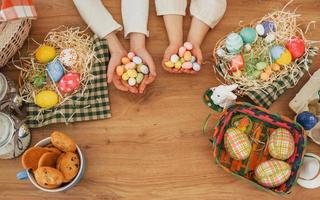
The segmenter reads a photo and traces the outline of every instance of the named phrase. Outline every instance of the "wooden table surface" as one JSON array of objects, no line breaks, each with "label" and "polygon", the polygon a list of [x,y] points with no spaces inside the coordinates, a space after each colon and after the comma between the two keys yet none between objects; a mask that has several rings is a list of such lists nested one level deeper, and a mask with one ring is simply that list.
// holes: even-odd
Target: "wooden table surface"
[{"label": "wooden table surface", "polygon": [[[217,40],[237,27],[239,21],[249,22],[262,16],[267,12],[282,7],[286,1],[264,0],[229,0],[226,15],[216,28],[209,33],[204,42],[202,47],[207,63],[197,76],[167,74],[160,66],[162,56],[167,44],[167,38],[162,18],[155,16],[154,2],[150,1],[151,6],[149,22],[150,36],[147,43],[148,48],[153,56],[158,68],[158,78],[148,89],[145,95],[133,95],[119,92],[111,85],[110,90],[113,117],[112,119],[71,124],[69,125],[59,124],[32,130],[32,145],[50,134],[54,129],[70,134],[83,149],[87,162],[87,169],[81,182],[75,187],[65,192],[56,194],[46,193],[38,190],[28,181],[17,181],[15,175],[21,168],[20,159],[0,161],[0,199],[25,199],[124,199],[138,199],[142,200],[155,199],[251,199],[275,199],[279,197],[257,189],[251,184],[232,176],[216,166],[213,160],[211,148],[208,140],[209,136],[203,136],[200,131],[203,123],[210,110],[202,102],[202,94],[207,88],[219,85],[213,71],[211,54]],[[34,0],[39,16],[38,20],[34,21],[30,36],[40,42],[50,29],[63,25],[86,27],[71,0]],[[313,20],[320,21],[320,0],[297,0],[292,4],[291,8],[299,7],[298,12],[302,14],[304,23]],[[269,110],[294,118],[293,112],[288,108],[288,103],[295,95],[307,80],[306,75],[295,88],[289,90],[275,102]],[[296,186],[292,194],[288,195],[288,199],[307,200],[320,199],[320,189],[309,190]],[[121,21],[120,0],[104,0],[105,4],[109,9],[117,21]],[[12,78],[17,79],[17,70],[7,67],[0,70]],[[316,40],[320,40],[320,28],[314,30],[307,37]],[[320,148],[310,141],[308,151],[320,154]],[[320,65],[320,57],[315,59],[310,72],[314,72]],[[185,36],[189,28],[190,18],[188,15],[184,22]],[[128,47],[128,41],[122,40],[124,44]]]}]

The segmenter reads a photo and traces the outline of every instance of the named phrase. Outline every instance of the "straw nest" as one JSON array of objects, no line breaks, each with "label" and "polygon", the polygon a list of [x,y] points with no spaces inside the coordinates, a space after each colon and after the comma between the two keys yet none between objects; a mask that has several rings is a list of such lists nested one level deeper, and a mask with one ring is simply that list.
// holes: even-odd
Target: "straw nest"
[{"label": "straw nest", "polygon": [[[40,92],[46,90],[55,91],[59,96],[59,103],[54,107],[57,108],[60,106],[66,101],[70,99],[74,94],[79,92],[84,93],[89,83],[94,77],[91,73],[91,70],[95,59],[96,59],[92,43],[93,41],[92,37],[84,33],[86,31],[77,27],[75,28],[70,28],[63,26],[50,31],[45,38],[43,44],[51,46],[55,48],[57,52],[56,56],[59,56],[61,51],[65,49],[72,48],[77,52],[78,56],[77,63],[71,67],[64,66],[65,74],[69,72],[76,72],[80,74],[80,87],[72,93],[66,94],[62,94],[59,90],[56,83],[50,79],[47,73],[46,65],[38,62],[35,58],[35,51],[30,53],[26,56],[21,56],[19,60],[13,61],[14,66],[21,70],[19,81],[20,87],[20,94],[24,102],[30,103],[34,103],[36,95]],[[34,83],[35,77],[45,77],[45,84],[41,87],[37,87]],[[45,108],[39,108],[39,112],[46,110]],[[40,47],[42,45],[36,42]]]},{"label": "straw nest", "polygon": [[[242,50],[242,54],[244,59],[244,72],[241,76],[231,73],[231,67],[230,62],[237,54],[228,53],[226,46],[226,36],[219,41],[218,41],[213,52],[215,63],[214,69],[228,84],[235,83],[239,85],[238,90],[238,95],[245,95],[251,91],[264,90],[274,82],[288,77],[294,81],[295,76],[302,71],[308,71],[310,65],[312,61],[311,58],[317,54],[318,48],[313,45],[318,42],[307,40],[305,34],[314,23],[313,21],[309,23],[304,31],[300,28],[300,24],[298,24],[299,14],[296,14],[296,10],[292,11],[287,11],[286,8],[292,1],[291,1],[281,10],[275,11],[270,13],[248,25],[242,25],[234,32],[237,32],[244,27],[250,27],[255,28],[257,24],[259,24],[264,21],[272,21],[275,25],[276,31],[272,33],[276,36],[275,40],[271,43],[266,43],[263,37],[258,37],[257,41],[251,45],[251,50],[249,51]],[[247,75],[254,69],[254,65],[259,61],[265,62],[270,65],[274,62],[272,59],[270,52],[271,47],[278,45],[285,46],[286,44],[292,36],[297,36],[304,40],[305,46],[305,52],[303,56],[291,62],[290,64],[281,66],[281,70],[272,72],[268,80],[264,80],[257,78],[255,79]],[[218,49],[222,49],[226,52],[225,56],[220,57],[216,54]],[[285,85],[282,87],[290,87]]]}]

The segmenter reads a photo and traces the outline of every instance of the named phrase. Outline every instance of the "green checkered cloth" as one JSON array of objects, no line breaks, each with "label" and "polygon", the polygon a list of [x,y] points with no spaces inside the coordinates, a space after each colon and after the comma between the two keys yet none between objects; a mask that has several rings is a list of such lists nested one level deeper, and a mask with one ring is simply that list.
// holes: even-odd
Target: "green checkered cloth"
[{"label": "green checkered cloth", "polygon": [[[318,48],[314,47],[310,47],[308,50],[308,56],[306,60],[299,65],[299,69],[297,70],[293,70],[291,73],[284,77],[273,82],[273,84],[267,87],[260,90],[256,90],[250,91],[245,92],[244,95],[249,97],[254,103],[260,106],[267,108],[269,108],[273,102],[277,100],[284,92],[293,87],[294,87],[303,76],[305,72],[309,70],[309,66],[310,66],[312,62],[312,58],[317,54]],[[222,63],[217,63],[216,66],[217,72],[224,77],[224,74],[229,72],[227,72],[221,67]],[[233,82],[228,82],[231,83]]]},{"label": "green checkered cloth", "polygon": [[26,103],[27,119],[27,123],[30,128],[36,128],[45,126],[50,124],[59,123],[70,123],[80,121],[98,120],[100,119],[111,118],[111,113],[110,104],[108,91],[107,80],[107,74],[106,67],[109,61],[110,56],[107,44],[105,40],[101,40],[94,36],[93,46],[96,53],[97,59],[94,64],[92,69],[92,73],[95,78],[90,81],[83,95],[79,92],[74,95],[71,99],[67,101],[59,107],[52,110],[46,110],[39,114],[39,107],[33,103]]}]

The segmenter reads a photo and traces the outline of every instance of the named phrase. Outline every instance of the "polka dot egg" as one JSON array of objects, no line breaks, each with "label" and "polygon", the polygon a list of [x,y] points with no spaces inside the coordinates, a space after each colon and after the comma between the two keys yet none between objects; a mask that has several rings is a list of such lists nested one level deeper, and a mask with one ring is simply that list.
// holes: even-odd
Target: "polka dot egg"
[{"label": "polka dot egg", "polygon": [[70,72],[63,76],[58,85],[59,90],[63,93],[65,94],[68,93],[72,93],[77,89],[79,88],[80,84],[80,75],[81,74],[77,73]]},{"label": "polka dot egg", "polygon": [[75,49],[71,48],[66,49],[62,50],[60,54],[59,59],[63,65],[64,65],[68,67],[72,67],[76,65],[78,61],[78,55]]}]

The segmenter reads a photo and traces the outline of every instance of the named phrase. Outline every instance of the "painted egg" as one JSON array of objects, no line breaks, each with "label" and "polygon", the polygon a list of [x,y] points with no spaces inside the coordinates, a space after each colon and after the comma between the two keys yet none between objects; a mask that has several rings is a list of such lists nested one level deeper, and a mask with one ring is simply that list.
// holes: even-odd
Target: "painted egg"
[{"label": "painted egg", "polygon": [[193,47],[192,43],[188,42],[185,42],[183,46],[188,50],[192,50],[193,48]]},{"label": "painted egg", "polygon": [[140,72],[144,74],[144,75],[148,75],[149,73],[149,68],[145,65],[141,65],[140,70]]},{"label": "painted egg", "polygon": [[64,74],[64,68],[61,62],[57,59],[56,59],[51,62],[47,64],[47,70],[48,74],[52,81],[57,82],[61,79]]},{"label": "painted egg", "polygon": [[255,178],[257,182],[266,187],[271,188],[279,186],[284,183],[288,180],[291,174],[291,168],[289,164],[283,161],[275,160],[267,160],[269,161],[262,162],[255,170]]},{"label": "painted egg", "polygon": [[126,73],[123,73],[121,77],[122,79],[122,80],[126,81],[130,78],[128,74],[129,73],[124,72]]},{"label": "painted egg", "polygon": [[259,70],[263,70],[267,67],[267,63],[265,62],[259,62],[256,64],[256,68]]},{"label": "painted egg", "polygon": [[230,69],[232,72],[235,72],[239,70],[242,70],[244,66],[244,60],[242,55],[238,55],[236,56],[231,60],[231,64]]},{"label": "painted egg", "polygon": [[175,54],[170,57],[170,61],[174,63],[178,62],[180,58],[179,57],[179,56]]},{"label": "painted egg", "polygon": [[69,73],[68,73],[64,76],[63,77],[60,81],[58,85],[59,90],[63,93],[72,93],[77,89],[79,88],[80,84],[80,75],[79,73],[75,73],[71,72]]},{"label": "painted egg", "polygon": [[275,32],[276,30],[275,24],[273,22],[269,21],[263,21],[262,23],[257,25],[256,28],[256,30],[258,34],[259,35],[263,37],[265,37],[271,32]]},{"label": "painted egg", "polygon": [[140,57],[136,56],[135,55],[132,59],[133,63],[138,64],[142,64],[142,59]]},{"label": "painted egg", "polygon": [[260,75],[260,79],[264,81],[265,81],[269,80],[270,76],[268,73],[264,72],[263,71]]},{"label": "painted egg", "polygon": [[174,64],[174,68],[179,69],[182,67],[182,62],[179,61]]},{"label": "painted egg", "polygon": [[131,87],[132,86],[136,85],[137,82],[135,78],[131,77],[128,79],[128,83]]},{"label": "painted egg", "polygon": [[276,71],[280,71],[281,68],[280,65],[279,65],[275,63],[271,64],[270,66],[272,70],[278,72]]},{"label": "painted egg", "polygon": [[198,72],[199,71],[201,70],[201,65],[195,62],[193,63],[192,64],[192,68],[193,70]]},{"label": "painted egg", "polygon": [[245,42],[243,43],[250,44],[254,43],[257,39],[257,34],[256,30],[250,27],[247,27],[243,28],[240,32],[240,36],[241,36],[243,41]]},{"label": "painted egg", "polygon": [[41,46],[36,50],[35,57],[38,61],[39,62],[43,64],[46,64],[51,61],[56,57],[56,52],[55,48],[47,45],[43,45]]},{"label": "painted egg", "polygon": [[64,49],[60,54],[59,59],[61,62],[63,64],[68,67],[71,67],[76,65],[78,60],[78,55],[75,49],[71,48],[67,48],[69,49]]},{"label": "painted egg", "polygon": [[190,61],[191,62],[192,57],[192,53],[190,51],[186,51],[183,57],[185,61]]},{"label": "painted egg", "polygon": [[283,128],[279,128],[275,130],[271,133],[271,135],[269,141],[268,149],[271,156],[274,158],[281,160],[286,160],[293,154],[295,146],[294,139],[292,135],[289,130]]},{"label": "painted egg", "polygon": [[224,145],[227,151],[233,159],[238,160],[244,160],[248,158],[251,152],[252,147],[247,135],[241,132],[239,129],[235,128],[230,128],[226,130],[224,137]]},{"label": "painted egg", "polygon": [[185,69],[192,69],[192,63],[190,62],[186,62],[182,64],[182,68]]},{"label": "painted egg", "polygon": [[183,57],[185,52],[188,50],[184,47],[180,47],[178,53],[179,57]]},{"label": "painted egg", "polygon": [[130,51],[127,55],[127,56],[129,59],[133,59],[133,58],[135,55],[135,53],[131,52]]},{"label": "painted egg", "polygon": [[40,88],[46,84],[46,76],[42,75],[35,75],[33,78],[33,85],[38,88]]},{"label": "painted egg", "polygon": [[[164,63],[166,67],[171,68],[173,68],[175,65],[176,64],[170,61],[168,61]],[[139,71],[139,70],[138,69],[138,71]]]},{"label": "painted egg", "polygon": [[118,65],[120,66],[117,66],[116,71],[117,75],[121,77],[124,72],[124,67],[122,65]]},{"label": "painted egg", "polygon": [[42,108],[48,109],[53,107],[58,104],[59,100],[59,98],[56,92],[48,90],[45,90],[38,93],[35,98],[35,104]]},{"label": "painted egg", "polygon": [[121,60],[122,64],[126,65],[127,64],[131,62],[129,58],[127,57],[123,57]]},{"label": "painted egg", "polygon": [[244,44],[243,45],[243,41],[240,35],[236,33],[232,33],[228,35],[226,41],[226,46],[227,50],[231,53],[239,53],[241,50]]},{"label": "painted egg", "polygon": [[296,117],[297,124],[298,123],[306,130],[310,130],[318,123],[318,119],[313,113],[306,111],[305,111],[301,113]]},{"label": "painted egg", "polygon": [[272,56],[273,60],[275,60],[277,64],[282,65],[286,65],[291,63],[292,59],[291,53],[285,48],[281,46],[273,46],[270,51]]},{"label": "painted egg", "polygon": [[138,73],[136,79],[137,84],[139,84],[143,81],[144,77],[145,76],[141,73]]},{"label": "painted egg", "polygon": [[294,60],[295,59],[299,58],[304,55],[305,51],[305,44],[303,40],[301,38],[297,37],[294,37],[290,39],[287,44],[286,47],[289,51],[291,54]]},{"label": "painted egg", "polygon": [[130,62],[126,64],[125,65],[125,69],[127,70],[134,69],[136,65],[134,64],[136,63]]},{"label": "painted egg", "polygon": [[134,78],[137,77],[137,73],[138,74],[136,70],[132,69],[131,69],[126,72],[130,78]]},{"label": "painted egg", "polygon": [[226,54],[225,50],[224,50],[220,48],[218,50],[217,48],[216,54],[218,57],[223,58],[225,55],[226,57]]}]

